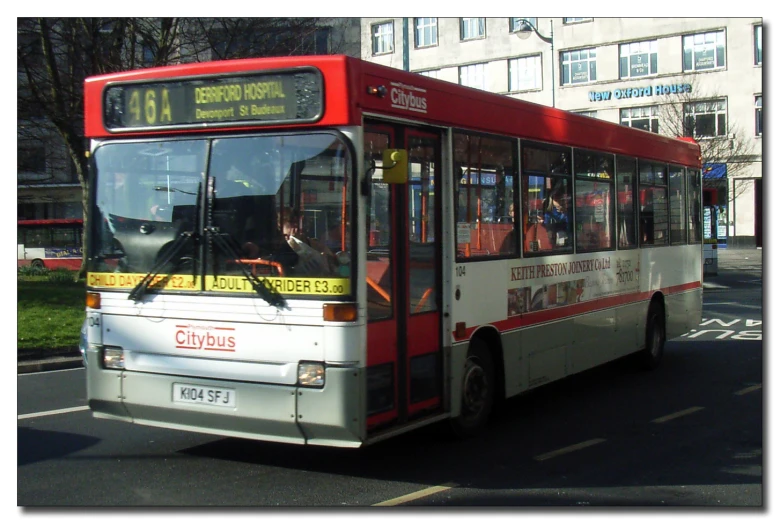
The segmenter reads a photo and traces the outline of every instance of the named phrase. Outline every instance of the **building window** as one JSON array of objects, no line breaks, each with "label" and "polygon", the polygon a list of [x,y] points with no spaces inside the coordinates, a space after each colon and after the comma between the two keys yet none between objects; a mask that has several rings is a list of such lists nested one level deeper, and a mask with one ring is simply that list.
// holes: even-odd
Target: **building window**
[{"label": "building window", "polygon": [[486,90],[486,84],[484,71],[485,69],[485,64],[473,64],[471,65],[459,67],[459,84],[466,86]]},{"label": "building window", "polygon": [[640,77],[657,74],[657,63],[658,59],[657,46],[657,41],[646,41],[644,42],[636,42],[620,45],[620,78],[631,78]]},{"label": "building window", "polygon": [[461,41],[480,38],[485,38],[485,18],[461,18],[460,21]]},{"label": "building window", "polygon": [[519,18],[509,18],[510,26],[510,32],[515,32],[525,29],[526,23],[530,24],[534,28],[538,28],[538,19],[529,17],[523,17]]},{"label": "building window", "polygon": [[755,96],[755,132],[756,136],[762,136],[763,125],[762,112],[762,95]]},{"label": "building window", "polygon": [[561,53],[561,65],[562,85],[576,84],[590,82],[597,80],[596,69],[596,49],[592,48]]},{"label": "building window", "polygon": [[683,36],[683,71],[699,71],[708,70],[725,67],[725,31],[721,31]]},{"label": "building window", "polygon": [[700,138],[705,137],[726,136],[726,118],[727,106],[725,98],[720,100],[703,101],[684,104],[684,132],[685,136]]},{"label": "building window", "polygon": [[434,70],[422,71],[418,72],[420,75],[425,76],[430,78],[434,78],[438,79],[439,77],[440,70],[436,69],[438,70]]},{"label": "building window", "polygon": [[148,45],[143,44],[142,49],[142,66],[148,67],[153,66],[155,63],[156,56],[154,48]]},{"label": "building window", "polygon": [[46,148],[42,142],[33,140],[23,140],[18,142],[17,153],[17,168],[19,173],[36,173],[41,174],[46,172]]},{"label": "building window", "polygon": [[571,111],[574,113],[583,116],[585,116],[593,118],[597,118],[598,111],[592,110],[586,110],[584,111]]},{"label": "building window", "polygon": [[38,32],[33,33],[27,32],[22,33],[20,28],[20,32],[17,35],[17,46],[20,67],[23,64],[34,70],[44,67],[44,57],[43,50]]},{"label": "building window", "polygon": [[329,54],[332,28],[328,27],[322,27],[304,37],[301,48],[303,54]]},{"label": "building window", "polygon": [[519,91],[537,89],[542,89],[542,78],[541,55],[536,55],[532,56],[524,57],[508,60],[509,82],[509,91]]},{"label": "building window", "polygon": [[416,29],[415,36],[415,47],[418,48],[431,46],[435,46],[438,42],[437,37],[437,18],[415,18],[415,25]]},{"label": "building window", "polygon": [[581,22],[591,21],[592,19],[593,18],[572,17],[564,17],[563,19],[563,23],[565,24],[569,24]]},{"label": "building window", "polygon": [[624,108],[620,110],[620,124],[631,127],[641,129],[655,133],[659,133],[658,106],[644,106],[638,107]]},{"label": "building window", "polygon": [[394,39],[393,28],[393,21],[371,25],[372,41],[372,51],[373,55],[392,53],[394,49],[393,44]]},{"label": "building window", "polygon": [[762,25],[755,25],[754,28],[754,65],[762,65]]}]

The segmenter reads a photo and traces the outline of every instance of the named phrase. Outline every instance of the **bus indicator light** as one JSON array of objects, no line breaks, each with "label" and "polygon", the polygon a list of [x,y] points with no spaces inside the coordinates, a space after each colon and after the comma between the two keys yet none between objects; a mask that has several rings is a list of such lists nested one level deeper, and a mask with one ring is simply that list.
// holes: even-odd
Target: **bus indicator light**
[{"label": "bus indicator light", "polygon": [[323,307],[323,319],[326,321],[351,322],[357,320],[357,309],[355,304],[351,303],[344,303],[340,304],[325,304]]},{"label": "bus indicator light", "polygon": [[88,292],[86,295],[86,307],[93,309],[101,309],[101,295],[98,293]]}]

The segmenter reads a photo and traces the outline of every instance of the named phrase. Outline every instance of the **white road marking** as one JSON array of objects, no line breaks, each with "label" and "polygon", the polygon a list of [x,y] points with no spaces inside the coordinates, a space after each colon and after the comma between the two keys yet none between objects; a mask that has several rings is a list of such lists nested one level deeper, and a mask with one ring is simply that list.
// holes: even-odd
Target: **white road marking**
[{"label": "white road marking", "polygon": [[651,422],[658,423],[662,423],[684,416],[691,414],[705,408],[697,406],[693,407],[658,418]]},{"label": "white road marking", "polygon": [[542,461],[568,453],[586,448],[606,441],[606,439],[601,438],[597,438],[553,451],[534,457],[535,460]]},{"label": "white road marking", "polygon": [[761,383],[757,385],[751,386],[741,390],[734,393],[736,395],[743,395],[757,390],[762,388],[762,387]]},{"label": "white road marking", "polygon": [[39,374],[54,373],[59,373],[77,371],[84,371],[83,367],[79,368],[62,369],[56,370],[38,371],[27,373],[17,373],[18,377],[30,376],[34,376]]},{"label": "white road marking", "polygon": [[445,491],[458,486],[454,483],[446,483],[439,486],[434,486],[396,498],[374,504],[372,506],[394,506],[422,498]]},{"label": "white road marking", "polygon": [[89,406],[78,406],[80,407],[65,408],[56,410],[18,415],[17,419],[19,420],[49,416],[68,413],[84,411],[89,410]]}]

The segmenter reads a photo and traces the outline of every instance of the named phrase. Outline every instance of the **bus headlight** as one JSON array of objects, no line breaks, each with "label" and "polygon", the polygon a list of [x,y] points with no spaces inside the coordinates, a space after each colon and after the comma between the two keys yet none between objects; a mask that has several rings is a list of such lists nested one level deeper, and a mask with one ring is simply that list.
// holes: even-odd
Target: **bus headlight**
[{"label": "bus headlight", "polygon": [[123,350],[120,348],[105,348],[103,352],[103,364],[105,368],[110,369],[125,369]]},{"label": "bus headlight", "polygon": [[298,385],[305,387],[323,387],[325,382],[325,369],[324,364],[312,362],[300,362],[298,368]]}]

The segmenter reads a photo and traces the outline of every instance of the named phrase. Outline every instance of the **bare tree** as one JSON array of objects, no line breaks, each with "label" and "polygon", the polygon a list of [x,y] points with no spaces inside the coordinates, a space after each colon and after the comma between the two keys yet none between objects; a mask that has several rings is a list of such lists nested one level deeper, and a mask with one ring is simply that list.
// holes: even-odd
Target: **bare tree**
[{"label": "bare tree", "polygon": [[[18,111],[18,140],[26,146],[40,142],[46,144],[45,170],[51,176],[39,177],[39,182],[50,182],[57,178],[71,179],[75,175],[82,189],[82,208],[86,219],[87,193],[87,164],[83,119],[83,86],[85,78],[94,75],[119,71],[140,66],[145,57],[151,64],[162,64],[170,61],[177,23],[175,19],[86,18],[19,18],[17,23]],[[140,53],[139,43],[150,45],[153,52],[144,57]],[[83,240],[86,246],[89,227],[85,220]],[[19,171],[25,171],[25,166],[19,165]],[[85,269],[83,260],[80,277]]]},{"label": "bare tree", "polygon": [[[82,205],[85,219],[83,239],[86,247],[89,228],[87,222],[87,147],[83,127],[83,82],[89,76],[139,68],[159,66],[175,63],[251,57],[340,52],[333,44],[330,28],[337,19],[291,18],[17,18],[18,115],[19,173],[33,173],[38,183],[56,181],[57,177],[76,178],[82,187]],[[37,164],[30,169],[29,160],[35,160]],[[83,276],[85,269],[83,261],[79,276]],[[40,150],[46,152],[42,164]],[[51,148],[53,141],[61,147]]]},{"label": "bare tree", "polygon": [[198,18],[188,19],[181,36],[181,50],[185,61],[217,60],[252,57],[313,54],[316,50],[316,34],[321,28],[319,19],[315,18]]},{"label": "bare tree", "polygon": [[[659,132],[664,135],[694,137],[700,145],[702,154],[702,164],[707,165],[725,164],[726,168],[726,177],[718,170],[703,170],[703,187],[724,191],[730,202],[752,188],[752,180],[745,178],[754,163],[762,160],[756,156],[752,134],[747,133],[737,121],[728,118],[726,103],[726,97],[714,92],[705,91],[694,78],[686,77],[678,84],[691,86],[689,90],[668,95],[669,100],[659,106]],[[727,179],[734,181],[732,192],[727,191]]]}]

